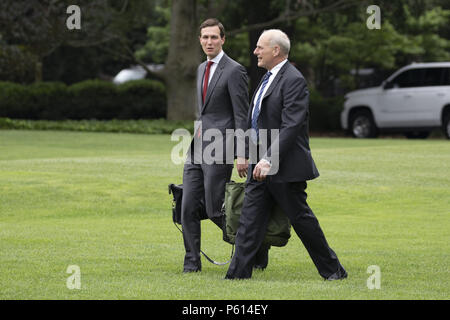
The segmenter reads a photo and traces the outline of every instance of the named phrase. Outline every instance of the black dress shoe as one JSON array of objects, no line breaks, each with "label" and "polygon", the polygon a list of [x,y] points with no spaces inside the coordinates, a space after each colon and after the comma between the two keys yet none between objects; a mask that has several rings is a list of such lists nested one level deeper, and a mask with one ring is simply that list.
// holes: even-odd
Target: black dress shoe
[{"label": "black dress shoe", "polygon": [[222,279],[225,280],[244,280],[252,278],[250,277],[236,277],[227,275]]},{"label": "black dress shoe", "polygon": [[343,267],[341,267],[338,271],[327,278],[324,278],[324,280],[329,281],[337,280],[341,280],[347,278],[348,274],[347,273]]},{"label": "black dress shoe", "polygon": [[194,269],[189,269],[185,268],[183,271],[183,273],[188,273],[201,272],[201,269],[198,268]]}]

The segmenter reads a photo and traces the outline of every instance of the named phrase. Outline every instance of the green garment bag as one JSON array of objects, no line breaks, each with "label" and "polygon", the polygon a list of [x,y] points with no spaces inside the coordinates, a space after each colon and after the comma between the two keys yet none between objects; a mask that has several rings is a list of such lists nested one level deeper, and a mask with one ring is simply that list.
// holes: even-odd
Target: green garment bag
[{"label": "green garment bag", "polygon": [[[244,198],[245,183],[230,182],[226,184],[225,193],[224,208],[226,219],[226,232],[228,239],[223,239],[234,245],[236,235],[239,225],[239,221]],[[288,218],[280,208],[275,204],[272,210],[263,244],[274,246],[281,247],[286,245],[291,235],[291,226]]]}]

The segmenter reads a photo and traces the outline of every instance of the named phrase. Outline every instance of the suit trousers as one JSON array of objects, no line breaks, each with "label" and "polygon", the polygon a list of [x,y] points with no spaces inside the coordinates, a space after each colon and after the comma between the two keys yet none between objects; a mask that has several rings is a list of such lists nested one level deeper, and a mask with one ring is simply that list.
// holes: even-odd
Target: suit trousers
[{"label": "suit trousers", "polygon": [[[226,276],[227,279],[240,278],[251,278],[255,256],[263,241],[269,218],[270,209],[276,202],[288,216],[293,228],[307,250],[319,273],[322,277],[326,278],[339,270],[341,266],[335,253],[329,246],[317,219],[307,203],[306,182],[271,183],[269,176],[266,181],[259,182],[250,177],[246,185],[244,201],[240,221],[240,225],[237,232],[235,246],[235,253]],[[249,170],[249,175],[253,171]]]},{"label": "suit trousers", "polygon": [[221,209],[224,201],[226,183],[229,182],[232,174],[233,165],[223,164],[194,164],[187,161],[184,166],[183,177],[183,194],[181,212],[181,218],[184,244],[186,252],[185,256],[184,265],[184,270],[201,270],[200,248],[201,236],[201,222],[199,213],[202,203],[204,203],[208,217],[222,230],[224,228]]}]

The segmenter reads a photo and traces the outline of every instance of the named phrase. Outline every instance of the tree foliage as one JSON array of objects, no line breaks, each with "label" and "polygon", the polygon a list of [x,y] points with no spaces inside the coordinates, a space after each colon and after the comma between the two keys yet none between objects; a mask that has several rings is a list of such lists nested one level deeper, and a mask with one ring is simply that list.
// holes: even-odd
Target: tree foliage
[{"label": "tree foliage", "polygon": [[364,85],[361,73],[366,68],[375,69],[377,77],[384,76],[398,68],[414,61],[450,61],[450,2],[446,0],[379,0],[377,4],[381,10],[381,30],[369,30],[366,25],[368,6],[372,4],[370,0],[233,0],[81,0],[77,1],[82,10],[82,29],[76,32],[70,31],[65,27],[66,11],[69,1],[47,0],[38,1],[18,0],[2,0],[0,4],[0,78],[18,81],[30,78],[30,73],[39,80],[39,67],[44,60],[44,72],[50,80],[66,79],[63,72],[80,73],[74,79],[88,78],[130,64],[139,64],[145,67],[150,63],[165,64],[165,68],[157,72],[147,71],[166,83],[169,118],[193,119],[195,111],[195,70],[202,57],[197,35],[199,23],[208,17],[216,17],[224,23],[226,30],[225,52],[248,68],[253,93],[263,71],[257,66],[253,51],[257,40],[262,30],[270,28],[280,28],[288,34],[292,43],[290,59],[305,75],[310,85],[321,95],[332,96]]},{"label": "tree foliage", "polygon": [[17,46],[24,52],[31,53],[34,57],[36,62],[35,71],[35,81],[42,81],[42,63],[44,58],[50,56],[61,47],[84,48],[100,47],[104,50],[103,55],[111,55],[132,61],[133,47],[135,42],[144,40],[137,31],[141,28],[145,28],[149,23],[151,16],[153,0],[136,0],[132,1],[126,0],[81,0],[76,3],[81,9],[81,30],[69,30],[65,22],[69,16],[67,9],[74,1],[43,0],[39,1],[17,0],[2,0],[0,4],[0,30],[4,43],[1,47],[12,46]]},{"label": "tree foliage", "polygon": [[338,81],[346,91],[357,88],[361,85],[360,74],[361,69],[372,68],[385,74],[412,62],[448,61],[450,57],[450,41],[445,38],[443,29],[450,24],[449,11],[440,7],[433,7],[423,6],[423,11],[412,5],[414,1],[404,1],[400,7],[390,7],[391,11],[387,11],[388,6],[381,6],[382,22],[380,30],[367,28],[366,23],[367,15],[365,11],[366,4],[355,7],[353,12],[337,13],[329,13],[316,16],[299,18],[296,22],[295,31],[296,37],[291,57],[307,75],[311,85],[315,86],[322,93],[327,95],[334,94],[333,85]]},{"label": "tree foliage", "polygon": [[165,5],[165,7],[160,4],[156,4],[155,10],[157,18],[152,25],[147,28],[147,38],[145,44],[139,48],[136,52],[136,57],[144,61],[151,61],[155,63],[164,63],[166,58],[168,54],[169,47],[170,21],[170,7]]}]

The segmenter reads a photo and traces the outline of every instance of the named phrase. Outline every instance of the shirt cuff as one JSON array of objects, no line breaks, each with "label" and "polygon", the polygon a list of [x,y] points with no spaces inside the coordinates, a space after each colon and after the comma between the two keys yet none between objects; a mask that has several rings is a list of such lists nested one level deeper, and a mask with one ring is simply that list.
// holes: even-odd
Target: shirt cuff
[{"label": "shirt cuff", "polygon": [[264,158],[263,158],[259,161],[262,161],[269,165],[270,166],[271,166],[271,162],[268,160]]}]

